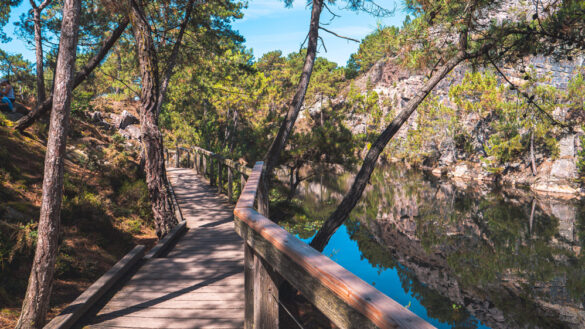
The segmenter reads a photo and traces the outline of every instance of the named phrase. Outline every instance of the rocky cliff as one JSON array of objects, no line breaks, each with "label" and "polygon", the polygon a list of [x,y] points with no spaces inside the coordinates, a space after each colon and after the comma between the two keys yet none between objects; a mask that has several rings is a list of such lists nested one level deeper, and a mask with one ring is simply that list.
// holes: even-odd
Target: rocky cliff
[{"label": "rocky cliff", "polygon": [[[546,133],[547,137],[555,140],[556,145],[551,145],[557,150],[552,153],[536,146],[533,155],[535,167],[534,173],[531,168],[532,162],[528,146],[514,159],[500,164],[496,171],[487,164],[492,160],[486,153],[486,146],[494,132],[492,127],[495,120],[501,119],[494,115],[463,110],[450,96],[450,91],[453,86],[461,85],[467,73],[474,70],[468,66],[462,65],[457,68],[434,89],[432,96],[436,101],[435,106],[444,106],[453,110],[446,115],[455,115],[464,135],[469,136],[468,147],[458,147],[459,142],[447,128],[438,125],[430,128],[438,131],[428,141],[421,143],[420,147],[410,151],[406,145],[409,134],[421,129],[419,116],[433,109],[421,107],[401,129],[385,151],[385,160],[409,160],[415,151],[422,155],[423,160],[420,164],[431,170],[437,175],[447,175],[455,179],[489,181],[499,181],[506,184],[529,186],[534,191],[565,197],[582,196],[585,191],[579,181],[578,164],[581,148],[581,138],[584,134],[580,124],[585,123],[583,106],[569,106],[565,104],[556,104],[551,114],[555,121],[568,124],[568,128],[551,122],[551,131]],[[426,80],[425,75],[419,72],[412,72],[403,68],[392,58],[386,58],[378,62],[366,73],[353,81],[353,88],[357,88],[361,93],[377,92],[383,120],[377,125],[371,125],[368,113],[351,115],[346,123],[355,134],[365,134],[368,129],[381,131],[396,113],[400,112]],[[524,59],[525,66],[521,67],[502,65],[502,71],[515,84],[521,86],[526,84],[524,67],[530,68],[532,78],[539,81],[534,84],[541,88],[553,88],[560,94],[565,93],[570,83],[583,69],[584,56],[568,60],[560,61],[550,58],[538,56]],[[499,88],[508,85],[501,77],[495,74]],[[519,134],[526,141],[529,135],[528,129],[522,128]],[[341,104],[346,103],[346,96],[341,96],[335,101]],[[515,91],[508,90],[507,94],[515,94]]]}]

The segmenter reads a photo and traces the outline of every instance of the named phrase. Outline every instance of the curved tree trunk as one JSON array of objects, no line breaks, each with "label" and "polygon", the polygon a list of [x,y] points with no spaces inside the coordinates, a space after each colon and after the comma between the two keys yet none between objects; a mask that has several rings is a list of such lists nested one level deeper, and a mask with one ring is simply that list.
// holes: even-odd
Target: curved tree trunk
[{"label": "curved tree trunk", "polygon": [[55,75],[55,92],[53,96],[54,107],[52,112],[46,153],[41,207],[36,250],[28,285],[20,316],[16,328],[42,328],[48,311],[58,247],[58,239],[60,231],[60,220],[65,152],[74,74],[74,69],[78,37],[81,0],[66,0],[64,4],[58,59]]},{"label": "curved tree trunk", "polygon": [[319,34],[318,36],[320,16],[323,5],[323,0],[313,0],[307,50],[305,61],[297,89],[276,137],[269,149],[265,157],[265,165],[261,177],[258,195],[258,211],[268,218],[269,214],[269,205],[268,192],[273,170],[278,163],[280,155],[284,148],[292,130],[304,101],[305,95],[308,87],[316,56]]},{"label": "curved tree trunk", "polygon": [[174,215],[169,190],[164,160],[162,135],[158,125],[158,104],[160,87],[157,63],[157,55],[151,34],[151,28],[141,8],[134,0],[130,0],[130,18],[136,43],[136,50],[140,65],[142,87],[141,92],[140,120],[141,126],[141,139],[145,155],[145,165],[146,179],[153,213],[156,232],[159,238],[165,236],[178,222]]},{"label": "curved tree trunk", "polygon": [[[129,23],[128,19],[124,19],[106,40],[104,40],[102,48],[91,58],[89,62],[80,69],[75,75],[73,86],[73,90],[84,81],[94,69],[98,66],[108,53],[112,47],[122,34],[128,25]],[[49,98],[41,103],[37,103],[36,107],[29,113],[17,121],[14,128],[20,131],[23,131],[35,122],[40,117],[51,110],[53,95],[50,95]]]},{"label": "curved tree trunk", "polygon": [[465,53],[461,51],[452,58],[428,81],[424,85],[380,135],[372,145],[366,156],[362,165],[350,189],[336,209],[322,226],[310,244],[315,249],[322,251],[335,231],[348,217],[360,198],[367,184],[374,169],[379,156],[387,144],[437,84],[454,68],[465,59]]}]

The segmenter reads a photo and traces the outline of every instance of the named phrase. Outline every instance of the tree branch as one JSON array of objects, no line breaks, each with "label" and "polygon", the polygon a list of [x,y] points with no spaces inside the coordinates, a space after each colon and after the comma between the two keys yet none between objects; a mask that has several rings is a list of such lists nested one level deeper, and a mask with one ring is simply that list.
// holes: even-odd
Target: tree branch
[{"label": "tree branch", "polygon": [[572,127],[555,119],[551,114],[546,111],[538,104],[534,100],[534,95],[530,96],[528,93],[520,91],[517,85],[514,84],[501,70],[495,63],[490,57],[489,61],[501,77],[511,86],[513,90],[515,90],[518,95],[520,95],[527,100],[528,105],[534,105],[540,113],[544,114],[554,125],[562,126],[560,127],[571,129]]},{"label": "tree branch", "polygon": [[[129,19],[126,17],[120,22],[118,26],[106,40],[104,40],[102,48],[85,64],[81,70],[76,73],[73,83],[73,89],[74,89],[85,80],[90,73],[94,70],[105,57],[129,24]],[[41,116],[51,110],[52,104],[52,93],[43,103],[36,106],[35,109],[17,121],[14,128],[20,131],[22,131],[27,128]]]},{"label": "tree branch", "polygon": [[360,42],[359,40],[344,36],[338,34],[321,26],[319,26],[319,29],[324,30],[324,31],[329,33],[337,37],[351,41],[359,43]]},{"label": "tree branch", "polygon": [[184,34],[189,21],[195,1],[194,0],[190,0],[185,13],[185,17],[183,21],[178,35],[177,40],[174,45],[170,56],[167,62],[167,67],[165,71],[159,92],[158,102],[157,107],[157,115],[159,114],[162,108],[162,104],[171,78],[173,74],[173,72],[177,59]]}]

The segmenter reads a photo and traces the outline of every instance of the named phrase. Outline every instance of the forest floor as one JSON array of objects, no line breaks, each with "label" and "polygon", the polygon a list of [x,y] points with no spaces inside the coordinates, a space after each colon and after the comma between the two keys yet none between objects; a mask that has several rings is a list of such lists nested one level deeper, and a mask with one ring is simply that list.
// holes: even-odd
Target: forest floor
[{"label": "forest floor", "polygon": [[[72,117],[67,150],[61,222],[61,242],[56,267],[56,276],[52,294],[49,318],[54,316],[138,243],[151,247],[157,240],[150,220],[152,216],[145,182],[138,165],[137,145],[123,138],[113,130],[94,126],[80,114]],[[26,288],[36,242],[38,220],[42,189],[42,178],[48,122],[37,122],[22,135],[11,128],[13,122],[0,113],[0,324],[0,328],[13,328],[18,317]]]}]

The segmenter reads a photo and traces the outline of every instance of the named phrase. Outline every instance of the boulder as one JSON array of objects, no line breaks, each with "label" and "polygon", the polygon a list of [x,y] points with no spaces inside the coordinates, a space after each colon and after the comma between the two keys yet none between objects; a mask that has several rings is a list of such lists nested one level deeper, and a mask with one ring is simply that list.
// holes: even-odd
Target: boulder
[{"label": "boulder", "polygon": [[559,144],[560,154],[560,158],[570,157],[574,157],[575,155],[575,135],[568,135],[560,139]]},{"label": "boulder", "polygon": [[118,128],[122,130],[129,126],[129,125],[138,124],[140,121],[134,116],[128,112],[129,111],[124,110],[121,115],[120,114]]},{"label": "boulder", "polygon": [[468,168],[466,164],[461,164],[456,166],[454,171],[453,172],[453,177],[458,178],[462,178],[468,176]]},{"label": "boulder", "polygon": [[136,125],[132,125],[125,127],[125,129],[120,129],[119,132],[123,137],[127,139],[140,140],[141,133],[140,131],[140,127]]},{"label": "boulder", "polygon": [[565,159],[561,159],[555,160],[551,167],[550,176],[554,178],[559,179],[571,180],[577,178],[577,168],[574,159],[569,159],[563,158]]}]

